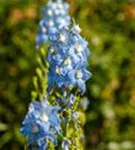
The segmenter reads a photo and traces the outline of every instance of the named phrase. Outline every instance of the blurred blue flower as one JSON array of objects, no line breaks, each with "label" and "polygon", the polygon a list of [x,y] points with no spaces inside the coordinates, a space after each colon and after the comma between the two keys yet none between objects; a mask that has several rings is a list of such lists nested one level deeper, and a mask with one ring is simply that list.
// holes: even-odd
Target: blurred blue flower
[{"label": "blurred blue flower", "polygon": [[41,102],[35,101],[36,102],[32,102],[29,107],[29,110],[22,124],[21,133],[27,137],[27,144],[30,145],[34,143],[38,143],[36,144],[40,147],[38,148],[44,147],[44,149],[41,150],[43,150],[45,149],[46,145],[46,139],[50,139],[54,144],[57,144],[57,141],[55,136],[56,133],[60,132],[60,123],[61,121],[57,113],[58,113],[59,107],[55,106],[56,107],[51,106],[45,101]]},{"label": "blurred blue flower", "polygon": [[57,31],[57,30],[61,28],[69,25],[70,24],[70,20],[71,20],[69,15],[68,14],[68,10],[69,6],[66,2],[65,4],[62,0],[58,0],[55,2],[49,1],[49,2],[43,10],[42,15],[43,13],[43,19],[40,21],[39,28],[36,40],[37,47],[38,47],[42,44],[46,42],[48,40],[54,40],[52,39],[56,36],[54,36]]}]

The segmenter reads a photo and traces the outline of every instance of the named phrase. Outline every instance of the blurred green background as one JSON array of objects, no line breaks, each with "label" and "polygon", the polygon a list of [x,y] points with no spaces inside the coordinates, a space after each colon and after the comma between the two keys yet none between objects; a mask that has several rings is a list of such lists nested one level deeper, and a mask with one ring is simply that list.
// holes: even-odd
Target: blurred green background
[{"label": "blurred green background", "polygon": [[[91,56],[89,58],[89,69],[93,75],[91,79],[87,83],[87,90],[86,95],[90,101],[90,104],[87,110],[87,122],[85,126],[86,140],[86,150],[135,150],[135,2],[126,0],[69,0],[70,6],[70,15],[75,18],[76,21],[82,29],[82,34],[90,43]],[[35,39],[38,27],[38,24],[41,17],[41,7],[48,1],[40,0],[0,0],[0,150],[24,150],[24,137],[22,137],[19,131],[20,126],[28,107],[28,105],[31,100],[30,92],[32,89],[32,77],[35,73],[36,61]]]}]

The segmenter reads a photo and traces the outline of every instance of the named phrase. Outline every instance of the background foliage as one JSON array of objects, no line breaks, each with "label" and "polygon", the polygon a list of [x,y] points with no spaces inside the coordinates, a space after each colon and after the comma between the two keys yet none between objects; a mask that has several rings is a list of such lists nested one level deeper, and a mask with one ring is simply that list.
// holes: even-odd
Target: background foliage
[{"label": "background foliage", "polygon": [[[90,101],[90,104],[87,110],[87,122],[85,127],[86,139],[86,150],[92,149],[101,150],[107,149],[108,150],[134,150],[135,148],[134,142],[135,138],[135,68],[135,7],[135,2],[126,0],[69,0],[70,6],[70,13],[76,20],[82,29],[82,34],[90,43],[91,56],[89,58],[89,68],[93,74],[92,79],[87,84],[87,91],[86,95]],[[24,148],[24,139],[20,134],[19,129],[22,121],[27,110],[28,104],[31,100],[30,92],[32,89],[32,78],[35,74],[36,58],[35,39],[39,21],[41,17],[41,8],[46,1],[40,0],[23,1],[15,0],[1,0],[0,3],[0,150],[20,150]]]}]

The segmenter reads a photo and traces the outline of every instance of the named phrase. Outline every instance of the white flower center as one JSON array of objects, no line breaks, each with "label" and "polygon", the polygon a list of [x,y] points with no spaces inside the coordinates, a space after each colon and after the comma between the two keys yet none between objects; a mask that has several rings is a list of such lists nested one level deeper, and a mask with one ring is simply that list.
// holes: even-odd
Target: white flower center
[{"label": "white flower center", "polygon": [[38,126],[36,125],[32,127],[31,132],[33,133],[37,133],[39,130]]},{"label": "white flower center", "polygon": [[60,74],[60,68],[58,67],[57,66],[55,72],[58,74]]},{"label": "white flower center", "polygon": [[71,65],[72,62],[70,57],[67,57],[64,61],[64,65],[67,66]]},{"label": "white flower center", "polygon": [[80,25],[75,25],[74,28],[79,34],[81,31],[80,27],[78,26]]},{"label": "white flower center", "polygon": [[53,27],[54,25],[54,23],[51,19],[48,24],[50,26],[48,27]]},{"label": "white flower center", "polygon": [[49,51],[50,49],[50,53],[54,53],[55,52],[55,48],[51,47],[50,47]]},{"label": "white flower center", "polygon": [[62,25],[65,25],[65,20],[63,19],[61,19],[60,22]]},{"label": "white flower center", "polygon": [[47,29],[44,27],[42,27],[42,32],[45,33],[46,33]]},{"label": "white flower center", "polygon": [[81,79],[83,76],[83,75],[82,71],[78,70],[75,75],[75,76],[77,79]]},{"label": "white flower center", "polygon": [[60,34],[60,36],[59,40],[64,43],[66,40],[66,36],[62,34]]},{"label": "white flower center", "polygon": [[83,49],[81,45],[78,44],[74,46],[75,53],[79,53],[83,51]]},{"label": "white flower center", "polygon": [[49,16],[52,16],[53,14],[52,10],[48,10],[47,13]]},{"label": "white flower center", "polygon": [[56,6],[60,9],[64,8],[63,7],[62,3],[60,3]]},{"label": "white flower center", "polygon": [[49,119],[46,113],[43,113],[40,118],[42,121],[47,122],[48,122]]}]

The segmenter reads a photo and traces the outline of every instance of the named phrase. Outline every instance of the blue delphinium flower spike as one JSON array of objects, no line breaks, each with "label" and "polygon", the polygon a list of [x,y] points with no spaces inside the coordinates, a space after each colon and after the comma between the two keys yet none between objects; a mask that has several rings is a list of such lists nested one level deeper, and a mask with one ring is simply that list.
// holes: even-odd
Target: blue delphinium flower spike
[{"label": "blue delphinium flower spike", "polygon": [[66,2],[65,4],[62,0],[58,0],[55,2],[49,1],[49,2],[45,8],[44,8],[42,13],[43,15],[43,19],[40,21],[39,28],[36,40],[37,48],[42,44],[46,42],[48,39],[49,41],[51,37],[52,38],[56,31],[61,28],[69,25],[70,24],[70,20],[71,20],[69,15],[68,14],[68,10],[69,6]]},{"label": "blue delphinium flower spike", "polygon": [[[41,102],[35,101],[36,102],[32,102],[29,107],[29,110],[22,124],[22,126],[21,130],[22,134],[26,136],[27,138],[27,144],[29,145],[33,144],[37,144],[40,150],[44,150],[47,146],[46,140],[49,139],[55,144],[57,144],[56,135],[56,133],[60,132],[60,123],[61,121],[57,113],[58,113],[59,107],[55,106],[56,107],[51,106],[45,101]],[[43,146],[43,149],[42,148]]]},{"label": "blue delphinium flower spike", "polygon": [[86,89],[85,88],[85,82],[90,78],[91,74],[86,68],[87,66],[87,58],[89,54],[88,44],[85,40],[85,39],[80,36],[79,32],[80,32],[79,28],[75,23],[71,29],[67,28],[62,28],[58,31],[55,34],[52,40],[51,39],[51,44],[48,50],[49,52],[48,57],[48,61],[50,65],[50,68],[48,76],[50,87],[57,86],[58,88],[65,87],[63,88],[75,87],[79,87],[83,94],[84,93]]}]

